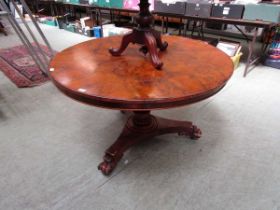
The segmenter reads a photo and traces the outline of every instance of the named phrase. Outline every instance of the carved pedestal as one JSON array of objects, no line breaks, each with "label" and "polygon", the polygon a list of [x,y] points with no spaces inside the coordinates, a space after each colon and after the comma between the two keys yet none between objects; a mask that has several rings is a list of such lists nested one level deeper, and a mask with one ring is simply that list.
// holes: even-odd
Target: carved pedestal
[{"label": "carved pedestal", "polygon": [[198,128],[190,122],[186,121],[180,121],[172,120],[156,117],[150,114],[150,111],[136,111],[128,120],[122,132],[114,144],[109,147],[106,151],[103,159],[104,161],[98,165],[98,169],[101,170],[104,175],[109,175],[114,169],[126,150],[132,146],[140,142],[140,141],[147,140],[153,137],[164,134],[171,133],[176,133],[180,135],[184,135],[189,137],[192,139],[197,139],[201,137],[201,132],[199,128]]},{"label": "carved pedestal", "polygon": [[158,52],[157,47],[160,51],[164,51],[167,48],[168,44],[167,42],[162,42],[160,33],[151,28],[150,24],[151,25],[153,21],[153,17],[149,10],[149,5],[148,0],[141,0],[139,5],[140,9],[139,14],[135,18],[136,23],[138,24],[137,28],[133,29],[132,33],[125,35],[122,40],[120,47],[117,49],[110,48],[109,51],[113,56],[120,56],[122,52],[126,49],[129,44],[130,43],[142,45],[139,50],[146,55],[149,51],[151,57],[152,63],[156,69],[161,69],[163,63],[158,56]]}]

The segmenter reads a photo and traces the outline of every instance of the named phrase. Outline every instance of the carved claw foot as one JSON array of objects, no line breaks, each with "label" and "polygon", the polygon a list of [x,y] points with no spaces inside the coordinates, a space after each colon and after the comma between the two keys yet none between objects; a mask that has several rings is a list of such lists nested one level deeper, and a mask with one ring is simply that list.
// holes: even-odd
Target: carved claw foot
[{"label": "carved claw foot", "polygon": [[163,66],[163,62],[159,61],[155,61],[157,62],[154,62],[154,65],[157,70],[161,70],[162,66]]},{"label": "carved claw foot", "polygon": [[105,161],[101,163],[100,163],[98,167],[98,170],[102,170],[100,171],[105,175],[110,175],[113,170],[115,166],[114,166],[110,163]]},{"label": "carved claw foot", "polygon": [[135,41],[135,36],[133,32],[130,33],[125,35],[124,35],[122,39],[120,47],[118,49],[112,48],[109,49],[109,53],[110,52],[112,56],[120,56],[122,52],[126,49],[129,44],[130,43],[134,43]]},{"label": "carved claw foot", "polygon": [[193,125],[192,128],[192,133],[190,134],[190,138],[194,140],[197,140],[201,137],[202,133],[201,131],[197,126]]},{"label": "carved claw foot", "polygon": [[160,50],[161,51],[165,51],[168,46],[168,43],[167,42],[163,42],[162,44],[158,46]]},{"label": "carved claw foot", "polygon": [[111,155],[106,154],[104,157],[104,161],[99,164],[98,166],[98,170],[102,170],[100,171],[105,175],[110,175],[112,171],[113,171],[116,166],[118,162],[118,160],[113,158],[113,157],[109,156]]},{"label": "carved claw foot", "polygon": [[181,136],[187,136],[194,140],[198,140],[201,136],[202,134],[201,130],[196,126],[194,124],[191,128],[191,132],[189,131],[184,131],[178,132],[178,135]]},{"label": "carved claw foot", "polygon": [[111,54],[111,55],[116,56],[120,56],[121,54],[121,53],[118,49],[112,48],[110,48],[109,51]]}]

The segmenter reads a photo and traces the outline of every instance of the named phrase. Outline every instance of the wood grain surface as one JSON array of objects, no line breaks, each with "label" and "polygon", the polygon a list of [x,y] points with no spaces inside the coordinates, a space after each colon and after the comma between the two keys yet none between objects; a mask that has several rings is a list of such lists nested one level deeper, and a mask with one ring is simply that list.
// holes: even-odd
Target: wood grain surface
[{"label": "wood grain surface", "polygon": [[233,64],[230,58],[225,54],[219,50],[203,42],[182,37],[172,36],[163,36],[162,39],[168,42],[169,46],[167,50],[163,52],[159,52],[159,57],[164,63],[162,70],[156,70],[151,64],[149,55],[145,56],[138,51],[139,46],[131,44],[121,56],[117,57],[111,56],[107,50],[111,47],[119,47],[122,36],[116,36],[114,37],[104,38],[87,41],[66,49],[55,56],[50,63],[50,75],[54,84],[64,93],[70,97],[77,100],[91,105],[114,109],[143,110],[148,110],[175,107],[193,103],[204,99],[216,93],[224,86],[231,76],[233,72]]}]

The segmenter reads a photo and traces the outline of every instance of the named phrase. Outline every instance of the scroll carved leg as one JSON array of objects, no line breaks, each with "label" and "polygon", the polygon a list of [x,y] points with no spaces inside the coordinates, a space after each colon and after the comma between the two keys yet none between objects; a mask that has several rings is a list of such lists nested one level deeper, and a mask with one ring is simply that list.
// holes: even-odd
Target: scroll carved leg
[{"label": "scroll carved leg", "polygon": [[163,62],[159,59],[157,49],[157,43],[155,38],[152,33],[148,32],[146,33],[144,38],[145,42],[145,46],[146,46],[149,52],[151,57],[152,63],[156,69],[161,69],[162,65],[163,67]]},{"label": "scroll carved leg", "polygon": [[154,30],[152,32],[156,40],[157,44],[157,46],[160,50],[161,51],[165,51],[168,46],[168,43],[166,41],[162,42],[161,35],[158,31]]},{"label": "scroll carved leg", "polygon": [[124,36],[122,39],[122,41],[119,49],[110,48],[109,51],[112,54],[110,55],[116,56],[120,56],[122,52],[126,49],[129,44],[129,43],[133,43],[135,42],[134,38],[135,40],[135,36],[133,32],[130,33],[125,35]]},{"label": "scroll carved leg", "polygon": [[114,144],[107,149],[102,163],[99,164],[98,169],[105,175],[109,175],[113,171],[117,164],[123,156],[124,152],[132,146],[144,140],[147,140],[155,136],[171,133],[177,133],[180,135],[188,136],[192,139],[197,139],[201,137],[201,132],[199,128],[198,128],[190,122],[186,121],[179,121],[161,118],[151,115],[149,111],[139,111],[134,113],[134,115],[129,118],[122,132]]},{"label": "scroll carved leg", "polygon": [[152,14],[150,13],[149,8],[150,4],[148,0],[140,0],[139,6],[140,10],[138,14],[134,18],[137,25],[133,30],[133,32],[123,37],[120,48],[116,49],[111,48],[109,51],[113,56],[119,56],[127,47],[130,42],[135,43],[142,45],[139,51],[145,54],[150,53],[153,66],[157,69],[159,69],[163,66],[163,62],[161,62],[158,56],[157,47],[163,52],[168,46],[167,42],[162,42],[161,38],[161,34],[153,29],[152,29],[151,25],[154,19]]}]

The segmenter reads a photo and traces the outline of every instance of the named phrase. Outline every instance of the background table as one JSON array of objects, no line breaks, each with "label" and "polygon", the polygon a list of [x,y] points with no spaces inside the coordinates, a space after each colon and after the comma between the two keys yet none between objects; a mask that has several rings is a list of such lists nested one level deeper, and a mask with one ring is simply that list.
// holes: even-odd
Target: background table
[{"label": "background table", "polygon": [[163,40],[168,42],[169,46],[167,50],[159,53],[160,58],[164,64],[161,70],[157,70],[152,66],[149,56],[145,56],[138,50],[138,46],[130,45],[123,54],[122,56],[114,57],[109,54],[108,49],[119,45],[122,37],[117,37],[103,38],[82,43],[69,48],[57,54],[50,63],[50,75],[54,84],[66,95],[78,101],[86,103],[94,106],[120,110],[129,110],[133,112],[132,116],[128,120],[122,132],[114,144],[106,151],[103,162],[99,165],[99,169],[105,174],[110,174],[127,149],[140,141],[159,135],[169,133],[176,133],[188,136],[194,139],[199,138],[201,134],[200,130],[190,122],[184,121],[178,121],[159,118],[150,114],[150,111],[156,109],[164,109],[181,106],[203,100],[213,95],[223,88],[226,83],[233,73],[233,64],[230,58],[221,51],[203,42],[180,37],[170,36],[163,36]]},{"label": "background table", "polygon": [[[235,19],[212,17],[208,17],[188,16],[184,14],[175,14],[163,12],[159,12],[153,11],[153,14],[157,15],[157,19],[161,19],[162,33],[164,33],[164,27],[167,33],[168,27],[168,18],[178,18],[181,25],[184,25],[184,36],[186,36],[187,24],[191,21],[197,21],[222,24],[231,24],[235,26],[243,37],[247,40],[248,44],[246,47],[248,50],[248,54],[246,63],[243,75],[245,77],[261,59],[265,54],[267,47],[269,44],[269,38],[274,28],[277,24],[276,22],[259,20],[246,19],[246,17],[243,19]],[[69,11],[67,8],[72,8],[70,11],[76,11],[73,8],[85,8],[87,12],[85,13],[91,14],[92,19],[102,26],[102,15],[107,11],[110,15],[111,23],[114,18],[114,15],[117,15],[119,20],[121,12],[134,13],[139,12],[135,10],[109,7],[102,7],[94,5],[82,4],[76,4],[64,2],[59,2],[52,0],[40,0],[41,3],[45,4],[49,1],[50,9],[51,11],[55,11],[55,15],[63,15],[67,12],[62,9]],[[255,47],[256,43],[259,29],[263,29],[263,32],[261,36],[262,47],[260,53]],[[253,31],[252,37],[248,36],[239,26],[243,26],[252,27]],[[200,31],[203,36],[203,27],[201,27]],[[179,27],[179,34],[181,34],[181,27]],[[251,5],[249,3],[248,7]],[[186,24],[182,22],[184,22],[188,23]],[[275,10],[273,13],[275,14]]]}]

